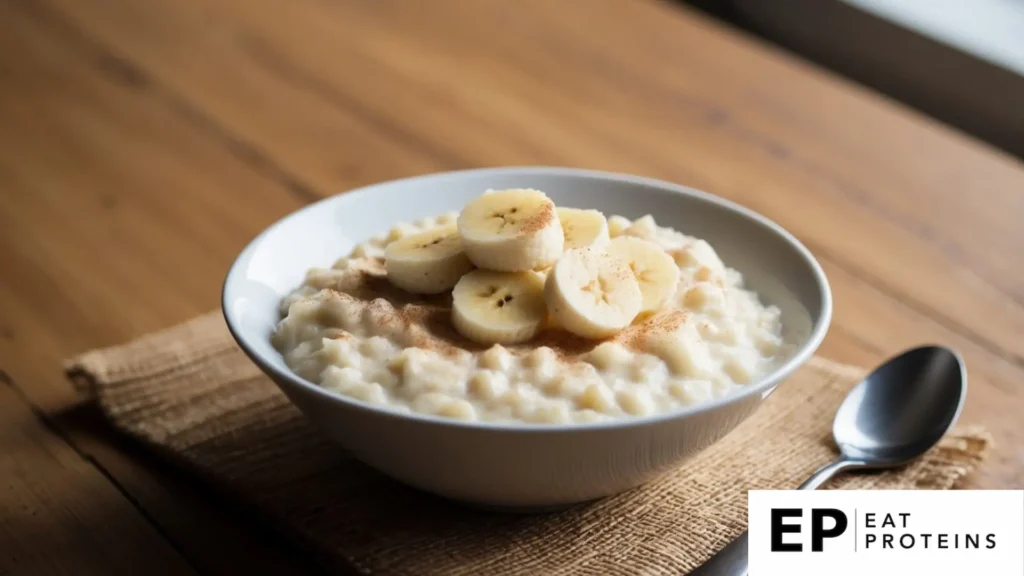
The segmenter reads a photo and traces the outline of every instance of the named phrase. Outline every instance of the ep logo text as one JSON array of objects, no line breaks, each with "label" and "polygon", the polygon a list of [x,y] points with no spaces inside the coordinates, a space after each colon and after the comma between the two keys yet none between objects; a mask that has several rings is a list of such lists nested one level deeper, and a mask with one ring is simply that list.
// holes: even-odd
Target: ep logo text
[{"label": "ep logo text", "polygon": [[[805,550],[804,540],[798,537],[803,535],[803,521],[805,517],[805,511],[800,508],[771,508],[771,537],[770,548],[772,552],[801,552]],[[809,512],[809,536],[810,550],[814,552],[823,552],[825,539],[839,537],[846,531],[849,524],[849,520],[843,511],[835,508],[811,508]],[[788,533],[796,535],[787,537]]]}]

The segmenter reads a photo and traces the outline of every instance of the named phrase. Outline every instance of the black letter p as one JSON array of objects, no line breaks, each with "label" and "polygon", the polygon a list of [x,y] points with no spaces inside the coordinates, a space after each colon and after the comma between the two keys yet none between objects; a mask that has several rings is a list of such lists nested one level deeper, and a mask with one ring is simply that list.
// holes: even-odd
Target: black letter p
[{"label": "black letter p", "polygon": [[[812,526],[811,530],[812,552],[821,552],[823,549],[823,540],[826,538],[832,538],[837,537],[846,531],[848,521],[846,516],[842,511],[835,509],[812,509]],[[836,526],[826,531],[823,526],[825,517],[833,518]]]}]

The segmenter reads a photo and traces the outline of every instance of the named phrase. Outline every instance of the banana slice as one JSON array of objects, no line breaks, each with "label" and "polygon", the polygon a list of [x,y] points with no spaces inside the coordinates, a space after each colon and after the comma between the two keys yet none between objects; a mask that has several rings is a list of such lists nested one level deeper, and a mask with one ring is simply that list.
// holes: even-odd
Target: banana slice
[{"label": "banana slice", "polygon": [[625,232],[632,224],[630,220],[620,215],[613,215],[607,219],[609,228],[609,233],[612,238],[623,235]]},{"label": "banana slice", "polygon": [[564,250],[588,247],[600,248],[609,242],[609,230],[608,223],[604,215],[600,211],[558,207],[557,214],[563,231],[564,241]]},{"label": "banana slice", "polygon": [[613,335],[628,326],[640,311],[643,299],[638,282],[626,262],[590,248],[570,250],[554,265],[546,280],[544,293],[549,312],[556,324],[581,337],[599,339]]},{"label": "banana slice", "polygon": [[672,257],[658,246],[642,239],[629,236],[621,236],[608,243],[607,254],[626,262],[638,281],[643,300],[640,312],[650,312],[659,309],[676,291],[680,276],[680,271]]},{"label": "banana slice", "polygon": [[464,252],[456,226],[452,224],[422,232],[406,235],[388,244],[385,253],[385,269],[389,280],[396,286],[406,291],[421,294],[436,294],[452,289],[463,275],[472,270],[473,266]]},{"label": "banana slice", "polygon": [[458,228],[468,257],[477,267],[499,271],[524,271],[546,267],[552,263],[562,254],[564,242],[561,226],[555,210],[555,205],[543,192],[524,189],[511,189],[485,194],[466,205],[458,219]]},{"label": "banana slice", "polygon": [[455,286],[453,293],[452,322],[457,331],[468,339],[485,344],[508,344],[519,343],[529,340],[541,330],[547,318],[547,311],[544,298],[544,282],[533,272],[498,272],[483,270],[475,270],[462,277]]}]

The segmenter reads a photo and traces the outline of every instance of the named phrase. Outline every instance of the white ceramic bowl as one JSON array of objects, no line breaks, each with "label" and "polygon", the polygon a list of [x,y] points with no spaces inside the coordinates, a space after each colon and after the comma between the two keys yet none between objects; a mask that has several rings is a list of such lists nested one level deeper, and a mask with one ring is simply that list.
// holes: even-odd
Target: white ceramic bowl
[{"label": "white ceramic bowl", "polygon": [[[573,169],[528,167],[472,170],[424,176],[378,184],[322,200],[289,215],[264,231],[244,249],[226,276],[222,305],[228,326],[244,352],[270,376],[305,416],[356,458],[402,482],[451,499],[493,507],[531,509],[561,506],[615,494],[646,482],[705,449],[747,418],[781,381],[811,357],[827,331],[831,315],[831,297],[826,278],[810,252],[784,229],[758,214],[717,197],[671,183],[638,177]],[[710,241],[728,266],[738,269],[764,302],[780,306],[785,339],[795,350],[788,361],[738,394],[668,414],[590,424],[560,425],[512,425],[458,422],[424,415],[398,415],[325,390],[293,374],[268,340],[278,319],[278,301],[302,282],[307,268],[328,267],[357,243],[387,230],[394,224],[458,209],[488,188],[531,187],[547,192],[558,205],[595,209],[634,218],[651,213],[658,223]]]}]

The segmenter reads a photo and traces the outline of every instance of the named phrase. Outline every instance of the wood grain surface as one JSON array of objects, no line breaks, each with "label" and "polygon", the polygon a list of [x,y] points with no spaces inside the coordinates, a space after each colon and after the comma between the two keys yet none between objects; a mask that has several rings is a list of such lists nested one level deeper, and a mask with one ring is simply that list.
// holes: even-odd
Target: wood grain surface
[{"label": "wood grain surface", "polygon": [[493,165],[550,164],[623,171],[663,178],[711,191],[763,212],[805,241],[825,267],[835,293],[835,323],[821,351],[832,359],[869,365],[910,345],[933,341],[957,347],[967,359],[971,386],[963,421],[987,425],[997,445],[971,487],[1024,487],[1024,271],[1024,165],[884,99],[666,2],[647,0],[435,0],[291,0],[2,0],[0,7],[0,365],[8,385],[0,387],[0,574],[138,574],[230,574],[262,569],[286,574],[316,571],[315,562],[193,481],[108,430],[61,377],[61,359],[86,349],[114,344],[216,307],[224,271],[241,247],[267,224],[310,201],[366,183],[441,170]]}]

